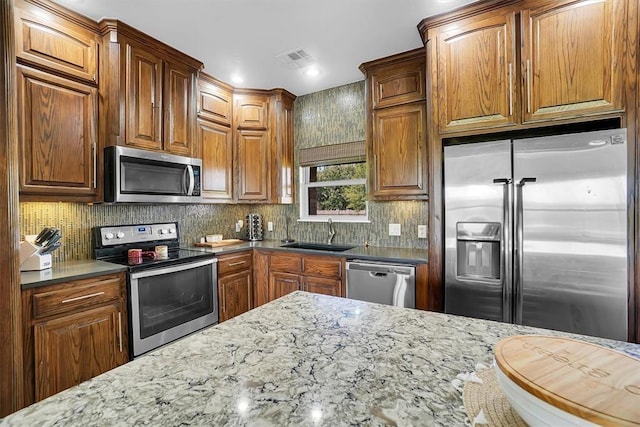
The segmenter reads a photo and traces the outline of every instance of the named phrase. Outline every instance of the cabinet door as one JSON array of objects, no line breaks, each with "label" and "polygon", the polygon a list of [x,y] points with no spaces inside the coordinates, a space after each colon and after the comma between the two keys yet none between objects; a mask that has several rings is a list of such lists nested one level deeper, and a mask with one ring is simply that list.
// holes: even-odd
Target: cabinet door
[{"label": "cabinet door", "polygon": [[226,200],[232,200],[233,196],[232,187],[233,157],[233,141],[231,128],[200,120],[198,123],[198,138],[201,150],[202,164],[202,190],[203,198],[207,199]]},{"label": "cabinet door", "polygon": [[234,97],[235,101],[234,109],[235,121],[235,127],[242,129],[266,129],[268,124],[268,97],[265,95],[237,95]]},{"label": "cabinet door", "polygon": [[22,60],[39,66],[55,70],[85,80],[94,84],[98,83],[98,43],[96,34],[86,29],[61,19],[42,8],[33,8],[27,4],[21,2],[16,4],[15,14],[16,24],[15,32],[16,50],[16,56]]},{"label": "cabinet door", "polygon": [[372,148],[373,156],[373,172],[370,176],[372,180],[373,197],[379,199],[407,198],[412,196],[416,198],[426,197],[426,136],[423,130],[425,119],[425,105],[421,103],[386,108],[374,111],[373,116]]},{"label": "cabinet door", "polygon": [[255,249],[253,251],[253,307],[257,307],[266,303],[269,302],[269,252]]},{"label": "cabinet door", "polygon": [[270,162],[270,152],[269,135],[268,131],[237,131],[237,136],[236,143],[238,155],[237,167],[238,173],[238,200],[247,201],[267,201],[269,197],[269,185],[271,181]]},{"label": "cabinet door", "polygon": [[621,93],[619,89],[623,83],[624,73],[620,68],[615,48],[623,31],[616,35],[614,30],[625,28],[626,22],[615,22],[614,0],[586,0],[572,2],[560,7],[553,2],[540,7],[523,10],[522,19],[523,50],[522,54],[523,96],[524,122],[575,117],[586,114],[622,109]]},{"label": "cabinet door", "polygon": [[224,321],[248,311],[251,307],[251,302],[252,274],[251,270],[247,270],[241,272],[226,276],[219,279],[218,284],[218,288],[220,307],[219,318],[220,322]]},{"label": "cabinet door", "polygon": [[34,332],[36,377],[35,396],[37,401],[105,372],[123,363],[126,359],[122,333],[122,312],[119,304],[86,311],[35,324]]},{"label": "cabinet door", "polygon": [[198,115],[204,119],[216,122],[225,125],[231,125],[232,119],[232,112],[233,96],[231,90],[219,86],[212,81],[205,80],[202,74],[199,80]]},{"label": "cabinet door", "polygon": [[276,202],[282,204],[292,204],[294,201],[294,146],[293,99],[287,96],[281,96],[274,97],[272,113],[275,117],[274,133],[273,140],[275,145],[274,150],[275,156],[274,160],[276,163],[273,169],[275,181],[275,186],[274,190],[277,194],[277,198]]},{"label": "cabinet door", "polygon": [[97,125],[97,89],[92,87],[25,67],[17,66],[20,143],[20,194],[33,195],[32,199],[51,200],[60,200],[60,195],[64,200],[91,201],[97,199],[97,159],[98,153],[96,145]]},{"label": "cabinet door", "polygon": [[125,112],[126,116],[126,145],[145,149],[162,150],[162,79],[162,62],[159,58],[145,50],[133,45],[127,44],[127,54],[126,65],[127,69],[126,82]]},{"label": "cabinet door", "polygon": [[425,55],[422,51],[422,57],[417,60],[408,61],[400,64],[394,64],[373,73],[371,77],[371,104],[374,109],[416,101],[425,99],[426,94],[425,85]]},{"label": "cabinet door", "polygon": [[280,272],[269,272],[269,301],[271,301],[295,291],[301,289],[301,281],[299,275]]},{"label": "cabinet door", "polygon": [[442,33],[437,36],[437,104],[439,111],[439,128],[441,133],[475,129],[509,126],[516,122],[514,93],[516,54],[514,42],[515,14],[509,13],[478,22],[462,25],[451,31]]},{"label": "cabinet door", "polygon": [[341,281],[337,279],[319,278],[320,277],[304,276],[304,285],[303,289],[309,292],[317,293],[326,295],[337,296],[341,296]]},{"label": "cabinet door", "polygon": [[164,108],[164,151],[179,155],[192,156],[196,119],[195,75],[188,67],[166,62],[164,72],[164,84],[165,94],[163,102]]}]

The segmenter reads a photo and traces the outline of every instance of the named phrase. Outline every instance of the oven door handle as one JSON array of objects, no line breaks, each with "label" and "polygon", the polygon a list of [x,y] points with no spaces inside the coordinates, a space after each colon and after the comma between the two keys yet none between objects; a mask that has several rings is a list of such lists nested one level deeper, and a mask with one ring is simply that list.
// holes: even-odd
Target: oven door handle
[{"label": "oven door handle", "polygon": [[199,267],[218,263],[216,258],[211,258],[200,261],[190,262],[182,264],[174,265],[158,268],[151,268],[146,270],[135,272],[130,273],[131,279],[136,279],[155,276],[187,270]]}]

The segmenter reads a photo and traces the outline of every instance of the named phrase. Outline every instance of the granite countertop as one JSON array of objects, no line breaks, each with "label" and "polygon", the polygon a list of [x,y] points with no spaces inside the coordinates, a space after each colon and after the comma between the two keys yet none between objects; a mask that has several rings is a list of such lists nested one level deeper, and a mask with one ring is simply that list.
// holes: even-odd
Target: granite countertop
[{"label": "granite countertop", "polygon": [[192,335],[11,415],[1,421],[0,425],[155,425],[259,425],[263,426],[302,425],[410,425],[462,426],[465,422],[461,396],[450,383],[459,373],[474,370],[476,363],[491,364],[494,345],[502,338],[516,334],[538,333],[575,337],[625,351],[638,352],[640,346],[632,344],[443,314],[381,305],[297,291],[225,322]]},{"label": "granite countertop", "polygon": [[213,248],[199,247],[188,247],[189,250],[196,250],[208,252],[218,255],[236,252],[254,248],[261,249],[295,252],[344,257],[348,259],[365,259],[390,262],[413,263],[428,263],[428,249],[405,248],[370,246],[366,247],[362,246],[356,246],[352,249],[340,252],[304,249],[283,247],[283,243],[277,240],[262,240],[264,241],[246,242]]},{"label": "granite countertop", "polygon": [[71,261],[59,263],[54,263],[52,267],[46,270],[36,271],[21,272],[21,288],[24,289],[42,286],[101,275],[121,272],[128,270],[125,266],[107,262],[92,260],[85,260],[83,261]]}]

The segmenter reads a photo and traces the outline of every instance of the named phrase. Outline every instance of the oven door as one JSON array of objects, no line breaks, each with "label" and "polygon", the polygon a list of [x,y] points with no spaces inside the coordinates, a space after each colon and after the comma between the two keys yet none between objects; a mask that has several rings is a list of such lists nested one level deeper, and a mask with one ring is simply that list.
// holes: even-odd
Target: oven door
[{"label": "oven door", "polygon": [[217,279],[216,258],[156,268],[130,273],[130,289],[132,344],[132,353],[135,357],[200,329],[218,322]]}]

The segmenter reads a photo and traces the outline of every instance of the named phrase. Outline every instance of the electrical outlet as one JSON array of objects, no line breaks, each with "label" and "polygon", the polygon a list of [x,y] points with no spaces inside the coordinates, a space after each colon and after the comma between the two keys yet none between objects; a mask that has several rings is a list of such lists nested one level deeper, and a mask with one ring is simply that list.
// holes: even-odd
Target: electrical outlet
[{"label": "electrical outlet", "polygon": [[241,219],[237,221],[237,223],[241,229],[242,225],[243,227],[243,219],[242,221]]},{"label": "electrical outlet", "polygon": [[389,236],[400,236],[401,234],[401,224],[394,224],[390,223],[389,226]]},{"label": "electrical outlet", "polygon": [[427,238],[427,226],[425,225],[418,225],[418,238]]},{"label": "electrical outlet", "polygon": [[238,221],[235,226],[236,233],[237,233],[241,231],[242,224],[241,226],[241,221]]},{"label": "electrical outlet", "polygon": [[267,225],[267,227],[268,231],[272,232],[273,230],[273,222],[269,221]]}]

